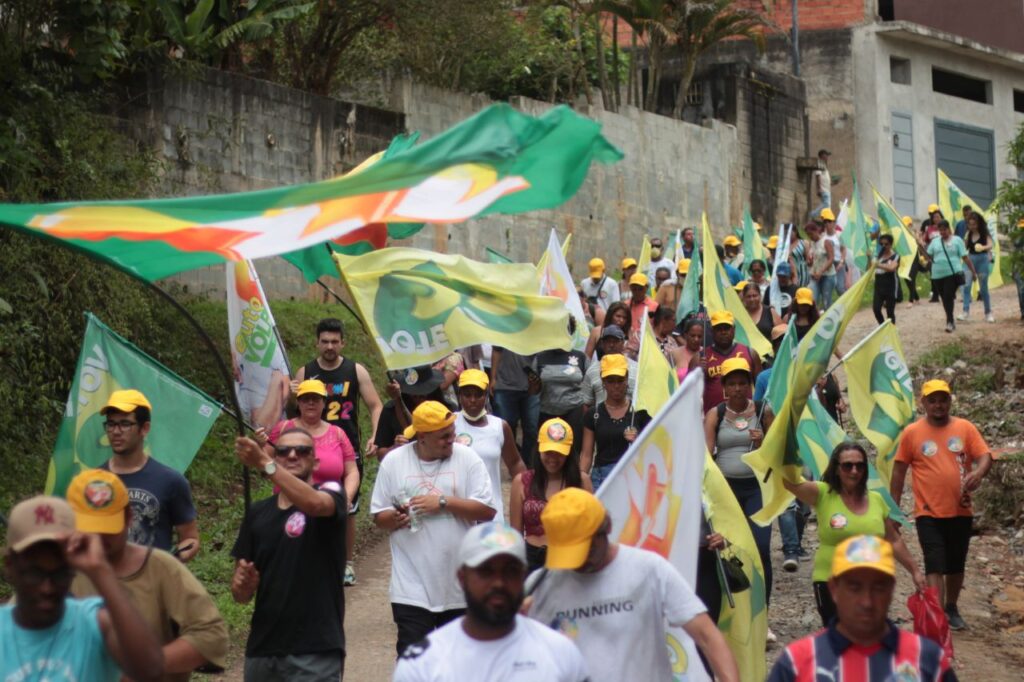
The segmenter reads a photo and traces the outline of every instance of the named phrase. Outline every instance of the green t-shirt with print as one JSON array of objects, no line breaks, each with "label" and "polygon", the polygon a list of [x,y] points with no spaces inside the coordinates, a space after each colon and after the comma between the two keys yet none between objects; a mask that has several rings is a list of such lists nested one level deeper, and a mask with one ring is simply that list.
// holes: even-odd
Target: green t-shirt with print
[{"label": "green t-shirt with print", "polygon": [[815,555],[812,581],[823,582],[830,578],[833,558],[836,547],[849,537],[865,535],[885,536],[885,520],[889,515],[889,508],[881,496],[875,491],[868,491],[868,506],[866,511],[859,515],[852,512],[844,503],[838,491],[830,491],[827,483],[815,482],[819,492],[816,511],[820,545]]}]

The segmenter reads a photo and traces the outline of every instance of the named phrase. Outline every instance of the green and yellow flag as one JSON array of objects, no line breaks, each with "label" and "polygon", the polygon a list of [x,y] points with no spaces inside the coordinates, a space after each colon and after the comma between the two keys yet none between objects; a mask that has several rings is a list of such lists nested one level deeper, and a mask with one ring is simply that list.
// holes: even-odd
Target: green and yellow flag
[{"label": "green and yellow flag", "polygon": [[848,212],[849,218],[840,235],[841,242],[852,255],[857,268],[862,271],[866,269],[871,261],[870,242],[868,235],[868,227],[865,219],[860,197],[858,183],[854,174],[853,183],[853,191]]},{"label": "green and yellow flag", "polygon": [[494,264],[477,262],[461,257],[408,248],[386,248],[357,257],[335,256],[341,276],[389,369],[400,369],[432,363],[459,348],[480,343],[491,343],[525,355],[553,348],[570,349],[571,341],[568,332],[568,309],[560,298],[539,295],[536,268],[529,264]]},{"label": "green and yellow flag", "polygon": [[643,239],[636,272],[642,274],[647,275],[651,260],[651,245],[649,237],[646,233],[643,238]]},{"label": "green and yellow flag", "polygon": [[434,138],[376,162],[357,173],[314,183],[245,193],[169,199],[41,204],[0,204],[0,224],[74,248],[112,264],[148,282],[183,271],[225,262],[285,254],[339,239],[361,240],[360,232],[380,225],[458,222],[489,213],[514,213],[554,207],[569,199],[583,183],[592,162],[612,163],[623,155],[601,135],[600,124],[580,116],[566,107],[556,107],[537,118],[497,103]]},{"label": "green and yellow flag", "polygon": [[489,247],[485,247],[485,254],[489,263],[502,264],[509,264],[514,262],[513,260],[504,254],[496,250]]},{"label": "green and yellow flag", "polygon": [[768,261],[767,252],[748,209],[744,207],[743,214],[742,231],[740,237],[742,241],[742,248],[744,256],[742,265],[744,274],[749,274],[750,263],[754,260],[760,260],[767,265]]},{"label": "green and yellow flag", "polygon": [[655,416],[679,386],[677,376],[659,346],[649,321],[645,320],[642,324],[643,330],[637,360],[637,373],[635,394],[633,398],[636,411],[643,410]]},{"label": "green and yellow flag", "polygon": [[877,450],[876,466],[883,480],[888,484],[901,431],[916,418],[912,380],[903,352],[896,327],[887,320],[843,357],[843,363],[847,376],[847,386],[852,416],[859,429]]},{"label": "green and yellow flag", "polygon": [[158,461],[180,472],[187,469],[221,411],[221,405],[111,330],[92,314],[86,313],[87,325],[63,420],[59,429],[48,471],[45,490],[49,494],[62,496],[72,478],[82,469],[99,467],[112,456],[104,425],[105,417],[99,412],[114,391],[131,388],[141,391],[152,405],[150,431],[145,443],[145,451]]},{"label": "green and yellow flag", "polygon": [[[985,211],[956,185],[941,169],[937,169],[938,203],[944,215],[954,227],[961,218],[963,207],[971,206],[973,210],[984,215],[991,235],[993,239],[993,247],[992,254],[994,258],[989,279],[989,288],[993,289],[1004,284],[1001,272],[1001,249],[997,235],[998,216],[990,207]],[[980,286],[975,278],[972,290],[972,295],[976,296]]]},{"label": "green and yellow flag", "polygon": [[[703,231],[703,287],[704,303],[709,315],[721,310],[727,310],[733,314],[735,322],[735,340],[755,351],[763,358],[772,354],[772,345],[757,328],[756,324],[744,307],[737,293],[733,288],[717,254],[706,213],[702,217]],[[691,273],[687,278],[692,276],[692,262]]]},{"label": "green and yellow flag", "polygon": [[700,255],[695,245],[693,256],[690,261],[689,269],[683,284],[676,312],[676,322],[680,322],[686,317],[699,311],[701,303],[702,268]]},{"label": "green and yellow flag", "polygon": [[751,518],[760,525],[767,525],[786,508],[793,497],[783,485],[783,479],[795,482],[800,480],[801,462],[796,432],[810,393],[819,377],[825,372],[839,339],[860,305],[868,285],[873,282],[874,270],[873,266],[823,314],[799,344],[789,373],[790,379],[788,393],[760,448],[743,456],[743,460],[754,470],[762,490],[763,508]]},{"label": "green and yellow flag", "polygon": [[771,366],[771,371],[765,396],[773,414],[778,414],[788,394],[790,382],[790,375],[797,352],[799,342],[796,335],[795,316],[791,316],[784,336]]},{"label": "green and yellow flag", "polygon": [[909,279],[910,269],[918,253],[918,244],[915,237],[905,226],[900,215],[895,209],[876,189],[872,189],[880,225],[880,234],[891,234],[893,238],[893,249],[900,257],[899,276],[904,279]]},{"label": "green and yellow flag", "polygon": [[735,607],[731,607],[723,594],[718,626],[737,662],[741,680],[764,680],[766,675],[765,646],[768,626],[767,619],[766,584],[763,565],[747,519],[719,468],[706,451],[702,492],[705,515],[713,529],[728,540],[730,547],[722,552],[726,556],[734,555],[739,558],[751,585],[750,589],[733,593]]}]

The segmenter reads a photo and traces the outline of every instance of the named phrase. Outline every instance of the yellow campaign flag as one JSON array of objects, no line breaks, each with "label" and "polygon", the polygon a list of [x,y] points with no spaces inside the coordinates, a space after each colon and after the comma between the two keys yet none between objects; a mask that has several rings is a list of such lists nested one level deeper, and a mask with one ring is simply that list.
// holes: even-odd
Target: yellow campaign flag
[{"label": "yellow campaign flag", "polygon": [[735,555],[739,558],[751,585],[750,589],[733,593],[735,607],[731,607],[723,594],[718,626],[738,664],[741,680],[764,680],[766,676],[765,645],[768,626],[767,621],[766,584],[763,565],[747,519],[726,480],[706,449],[702,491],[705,515],[711,527],[728,541],[729,547],[723,551],[723,558]]},{"label": "yellow campaign flag", "polygon": [[869,283],[873,282],[875,266],[873,264],[857,282],[824,313],[798,345],[796,354],[789,368],[789,389],[785,399],[765,437],[760,448],[743,456],[743,461],[753,468],[762,491],[763,508],[752,517],[755,522],[766,526],[788,506],[794,496],[784,488],[783,479],[799,483],[803,464],[799,454],[797,430],[805,406],[817,380],[826,370],[837,343],[853,316],[859,308]]},{"label": "yellow campaign flag", "polygon": [[645,320],[638,354],[634,401],[635,411],[644,410],[650,415],[656,415],[678,387],[677,376],[659,346],[649,321]]},{"label": "yellow campaign flag", "polygon": [[915,237],[904,225],[901,217],[895,208],[872,186],[873,194],[880,225],[880,234],[890,234],[893,238],[893,249],[900,257],[899,276],[904,279],[909,279],[909,275],[914,259],[917,258],[918,244]]},{"label": "yellow campaign flag", "polygon": [[[937,169],[938,203],[943,214],[953,227],[962,217],[962,211],[965,206],[970,206],[975,211],[983,214],[993,240],[993,246],[992,255],[994,259],[989,278],[989,288],[994,289],[1004,284],[1001,272],[1001,250],[995,229],[998,223],[998,215],[990,208],[983,211],[978,203],[973,200],[954,183],[941,169]],[[972,288],[972,296],[976,296],[980,286],[976,278]]]},{"label": "yellow campaign flag", "polygon": [[706,213],[702,215],[703,279],[703,288],[704,304],[710,316],[720,310],[726,310],[733,314],[735,322],[735,340],[755,351],[763,358],[773,353],[771,344],[758,329],[755,322],[746,310],[737,293],[733,288],[718,257]]},{"label": "yellow campaign flag", "polygon": [[640,253],[636,272],[642,274],[646,275],[651,261],[651,245],[649,236],[645,234],[644,236]]},{"label": "yellow campaign flag", "polygon": [[409,248],[386,248],[355,257],[334,254],[339,272],[389,369],[402,369],[432,363],[459,348],[480,343],[493,343],[525,356],[551,348],[570,349],[566,303],[556,297],[539,295],[536,269],[528,264],[496,264],[476,262],[463,257]]}]

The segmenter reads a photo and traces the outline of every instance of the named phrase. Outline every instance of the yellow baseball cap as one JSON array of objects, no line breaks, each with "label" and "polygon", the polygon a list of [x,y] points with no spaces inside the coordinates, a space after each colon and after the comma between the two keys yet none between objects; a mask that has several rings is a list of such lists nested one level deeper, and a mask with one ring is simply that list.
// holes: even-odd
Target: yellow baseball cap
[{"label": "yellow baseball cap", "polygon": [[796,304],[814,305],[814,298],[813,293],[808,287],[802,287],[796,290],[794,298]]},{"label": "yellow baseball cap", "polygon": [[835,578],[849,571],[859,569],[873,569],[895,578],[895,565],[893,547],[887,540],[871,535],[859,535],[847,539],[836,547],[833,558],[831,576]]},{"label": "yellow baseball cap", "polygon": [[568,456],[571,451],[574,439],[573,430],[567,422],[559,418],[553,418],[544,422],[541,426],[538,433],[538,452],[552,451],[562,455]]},{"label": "yellow baseball cap", "polygon": [[111,410],[127,413],[132,413],[137,407],[143,407],[152,410],[151,405],[145,396],[140,391],[133,389],[126,389],[112,392],[105,405],[101,408],[100,413],[104,415]]},{"label": "yellow baseball cap", "polygon": [[541,520],[548,542],[548,546],[545,568],[557,570],[575,570],[585,563],[589,552],[593,535],[603,524],[607,514],[603,505],[594,495],[580,488],[571,487],[560,491],[551,497],[541,514]]},{"label": "yellow baseball cap", "polygon": [[934,203],[933,203],[928,206],[927,211],[930,214],[934,213],[940,210],[940,206]]},{"label": "yellow baseball cap", "polygon": [[609,376],[616,376],[625,377],[628,373],[628,363],[624,355],[620,354],[609,354],[602,357],[600,363],[600,370],[601,378]]},{"label": "yellow baseball cap", "polygon": [[690,267],[691,263],[691,259],[685,258],[682,258],[677,265],[677,274],[688,274]]},{"label": "yellow baseball cap", "polygon": [[835,216],[833,212],[830,208],[823,208],[819,215],[822,220],[835,221]]},{"label": "yellow baseball cap", "polygon": [[738,293],[742,293],[746,287],[748,283],[745,279],[733,285],[734,290]]},{"label": "yellow baseball cap", "polygon": [[630,277],[629,282],[629,286],[637,285],[645,287],[648,286],[648,280],[647,276],[641,273],[635,273]]},{"label": "yellow baseball cap", "polygon": [[902,221],[904,226],[909,227],[913,224],[913,218],[910,216],[903,216]]},{"label": "yellow baseball cap", "polygon": [[402,435],[408,440],[412,440],[416,437],[416,432],[414,427],[410,425],[405,428]]},{"label": "yellow baseball cap", "polygon": [[326,386],[323,381],[316,379],[307,379],[300,383],[295,396],[298,398],[308,394],[314,394],[326,398],[327,394]]},{"label": "yellow baseball cap", "polygon": [[724,238],[723,243],[724,246],[738,246],[742,243],[740,239],[734,235],[729,235]]},{"label": "yellow baseball cap", "polygon": [[723,378],[729,374],[736,371],[743,371],[749,374],[751,373],[751,367],[748,361],[742,357],[731,357],[723,361],[721,365],[721,375]]},{"label": "yellow baseball cap", "polygon": [[124,509],[129,505],[128,489],[117,475],[105,470],[97,469],[89,469],[81,472],[72,479],[66,491],[66,498],[75,514],[75,523],[77,530],[87,533],[96,533],[114,535],[121,533],[125,527]]},{"label": "yellow baseball cap", "polygon": [[590,276],[593,277],[601,276],[605,271],[605,262],[600,258],[594,258],[589,261],[588,265]]},{"label": "yellow baseball cap", "polygon": [[778,235],[773,235],[768,238],[767,243],[767,248],[774,249],[778,247],[779,238]]},{"label": "yellow baseball cap", "polygon": [[735,322],[733,314],[726,310],[720,310],[711,314],[710,319],[712,328],[713,327],[724,324],[734,326]]},{"label": "yellow baseball cap", "polygon": [[638,263],[636,259],[629,257],[625,257],[621,262],[620,268],[624,270],[630,267],[634,267],[638,265]]},{"label": "yellow baseball cap", "polygon": [[[454,423],[456,417],[448,407],[437,401],[428,400],[417,406],[412,413],[412,425],[402,434],[410,439],[418,433],[428,433],[440,430]],[[410,436],[409,429],[413,430]]]},{"label": "yellow baseball cap", "polygon": [[951,390],[949,385],[946,381],[939,379],[933,379],[923,383],[921,390],[922,398],[936,392],[944,392],[951,395]]},{"label": "yellow baseball cap", "polygon": [[466,369],[459,375],[458,384],[460,388],[466,386],[473,386],[486,391],[489,384],[489,378],[487,374],[481,370],[477,369]]}]

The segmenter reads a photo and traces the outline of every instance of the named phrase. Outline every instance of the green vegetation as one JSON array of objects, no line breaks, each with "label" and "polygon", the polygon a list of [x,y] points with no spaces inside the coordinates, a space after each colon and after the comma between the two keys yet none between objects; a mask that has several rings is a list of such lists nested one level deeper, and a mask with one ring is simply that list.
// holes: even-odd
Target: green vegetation
[{"label": "green vegetation", "polygon": [[921,355],[916,363],[918,367],[930,370],[940,369],[951,366],[955,361],[964,357],[964,348],[959,341],[939,346]]}]

